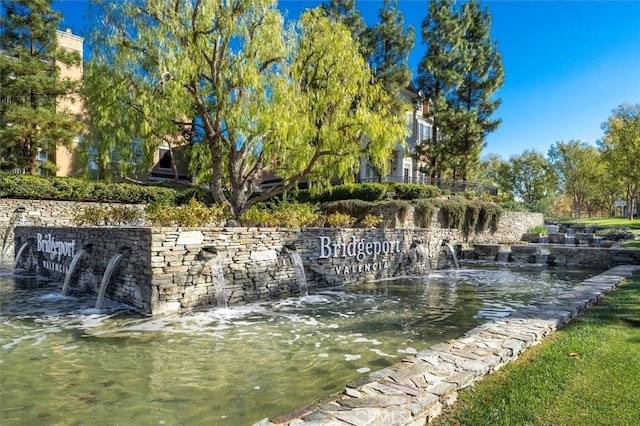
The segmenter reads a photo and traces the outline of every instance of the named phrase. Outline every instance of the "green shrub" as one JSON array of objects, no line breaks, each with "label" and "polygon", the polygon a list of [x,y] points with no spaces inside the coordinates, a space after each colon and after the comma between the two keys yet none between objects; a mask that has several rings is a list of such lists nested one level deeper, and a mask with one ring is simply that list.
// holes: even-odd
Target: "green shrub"
[{"label": "green shrub", "polygon": [[185,226],[190,227],[220,224],[229,217],[226,207],[222,205],[216,205],[209,207],[193,198],[189,202],[189,203],[177,206],[171,206],[160,203],[153,203],[146,207],[146,217],[149,222],[156,226]]},{"label": "green shrub", "polygon": [[318,208],[315,204],[306,204],[291,202],[284,202],[274,207],[269,205],[254,205],[240,216],[240,221],[247,226],[283,227],[295,228],[309,225],[317,221],[320,215]]},{"label": "green shrub", "polygon": [[348,214],[336,212],[328,215],[327,218],[327,223],[332,227],[350,227],[358,220]]},{"label": "green shrub", "polygon": [[364,201],[376,201],[384,199],[387,193],[387,187],[385,184],[377,183],[363,183],[359,184],[348,184],[338,185],[314,195],[312,193],[311,198],[313,201],[324,202],[330,202],[344,200],[356,199]]},{"label": "green shrub", "polygon": [[73,213],[73,222],[77,225],[105,226],[130,225],[143,218],[143,212],[139,209],[133,207],[121,206],[87,206]]},{"label": "green shrub", "polygon": [[434,198],[439,197],[441,193],[440,189],[435,186],[431,185],[407,184],[394,184],[393,189],[395,193],[397,198],[404,200],[411,200],[427,198]]},{"label": "green shrub", "polygon": [[548,230],[543,226],[542,225],[538,225],[538,226],[533,227],[528,230],[528,233],[535,234],[547,235],[548,234]]},{"label": "green shrub", "polygon": [[5,174],[0,173],[0,197],[25,199],[23,198],[71,201],[114,202],[135,204],[152,202],[175,203],[176,193],[174,189],[162,187],[100,181],[91,181],[77,178],[57,177],[45,177],[26,175]]},{"label": "green shrub", "polygon": [[330,203],[325,206],[325,212],[329,215],[335,213],[340,213],[352,216],[358,220],[362,220],[369,212],[372,206],[371,202],[354,199],[347,200],[335,201]]},{"label": "green shrub", "polygon": [[503,208],[498,204],[493,203],[489,202],[484,202],[486,203],[482,203],[482,207],[479,214],[477,229],[480,233],[487,230],[496,231],[501,217],[502,216]]},{"label": "green shrub", "polygon": [[430,228],[434,214],[437,208],[431,200],[418,200],[414,203],[415,207],[416,217],[417,219],[415,224],[423,228]]},{"label": "green shrub", "polygon": [[360,221],[365,227],[370,228],[374,228],[379,226],[383,221],[383,216],[381,215],[375,216],[370,214],[366,214],[364,218]]}]

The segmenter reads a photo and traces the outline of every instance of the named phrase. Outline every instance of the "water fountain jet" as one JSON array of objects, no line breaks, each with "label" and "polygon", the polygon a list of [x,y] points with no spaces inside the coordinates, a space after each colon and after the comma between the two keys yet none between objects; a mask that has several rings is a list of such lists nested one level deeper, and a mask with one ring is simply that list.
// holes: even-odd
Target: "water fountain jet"
[{"label": "water fountain jet", "polygon": [[287,244],[283,246],[288,253],[293,265],[295,269],[295,273],[296,283],[298,286],[300,292],[300,296],[304,297],[309,295],[307,283],[306,276],[302,259],[296,248],[295,244]]},{"label": "water fountain jet", "polygon": [[71,262],[68,270],[65,276],[61,292],[62,295],[66,295],[69,285],[72,273],[73,273],[78,262],[83,255],[91,253],[93,248],[93,244],[87,244],[80,250],[76,253]]},{"label": "water fountain jet", "polygon": [[131,249],[123,246],[116,255],[111,258],[106,268],[101,281],[95,307],[96,310],[100,310],[103,302],[106,289],[112,274],[118,264],[124,255],[130,253]]},{"label": "water fountain jet", "polygon": [[204,246],[202,249],[204,257],[208,259],[205,264],[205,267],[209,267],[211,273],[212,281],[215,291],[218,306],[224,308],[228,308],[228,303],[226,295],[226,287],[223,268],[219,258],[217,248],[213,246]]}]

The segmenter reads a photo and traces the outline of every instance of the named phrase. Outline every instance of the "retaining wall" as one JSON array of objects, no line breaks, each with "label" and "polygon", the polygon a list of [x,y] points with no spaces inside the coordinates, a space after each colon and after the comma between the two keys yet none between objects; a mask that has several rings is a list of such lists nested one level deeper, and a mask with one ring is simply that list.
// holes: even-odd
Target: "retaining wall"
[{"label": "retaining wall", "polygon": [[[0,257],[4,254],[6,258],[13,258],[14,238],[14,227],[22,222],[34,226],[52,226],[57,227],[74,226],[73,215],[84,207],[107,206],[112,206],[117,204],[83,202],[10,199],[0,199]],[[428,229],[439,234],[442,239],[464,244],[512,242],[519,241],[522,236],[529,229],[543,224],[543,215],[538,213],[509,212],[505,211],[495,229],[465,236],[460,230],[443,228],[441,224],[444,222],[439,211],[436,211],[431,221],[432,225]],[[398,217],[396,213],[390,211],[384,212],[385,222],[391,229],[419,228],[420,219],[416,217],[414,208],[410,207],[406,215],[402,218]],[[124,204],[129,207],[143,209],[144,205]],[[17,213],[17,208],[24,208],[24,213]]]}]

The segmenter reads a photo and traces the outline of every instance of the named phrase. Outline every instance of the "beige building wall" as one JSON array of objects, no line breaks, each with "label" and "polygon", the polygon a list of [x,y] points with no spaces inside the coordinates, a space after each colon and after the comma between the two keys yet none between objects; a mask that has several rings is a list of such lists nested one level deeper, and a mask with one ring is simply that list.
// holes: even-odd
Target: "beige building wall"
[{"label": "beige building wall", "polygon": [[[78,81],[82,79],[83,73],[83,46],[84,38],[73,34],[68,28],[66,31],[57,31],[58,44],[65,49],[78,52],[81,59],[80,64],[70,67],[60,63],[59,62],[60,76],[63,79],[67,78]],[[72,176],[80,174],[75,166],[73,154],[74,148],[69,149],[59,144],[56,148],[56,153],[50,153],[51,160],[58,166],[56,176]],[[82,99],[78,93],[58,99],[57,108],[60,111],[66,110],[75,115],[78,120],[85,121],[86,117],[86,113]],[[80,135],[78,135],[74,141],[74,147],[79,141]]]}]

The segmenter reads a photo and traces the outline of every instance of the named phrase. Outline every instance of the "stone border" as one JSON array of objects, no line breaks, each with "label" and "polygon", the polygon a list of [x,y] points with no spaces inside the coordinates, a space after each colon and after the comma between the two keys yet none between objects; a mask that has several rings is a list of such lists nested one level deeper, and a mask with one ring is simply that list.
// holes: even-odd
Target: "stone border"
[{"label": "stone border", "polygon": [[519,310],[504,318],[481,325],[467,332],[463,337],[433,346],[428,349],[387,368],[372,373],[368,376],[347,385],[343,394],[333,396],[324,401],[303,407],[291,413],[257,422],[255,426],[318,424],[329,425],[424,425],[438,416],[457,399],[458,392],[517,358],[528,347],[539,344],[549,334],[572,321],[636,271],[640,271],[638,266],[625,265],[615,267],[603,273],[588,279],[561,294],[550,296]]}]

